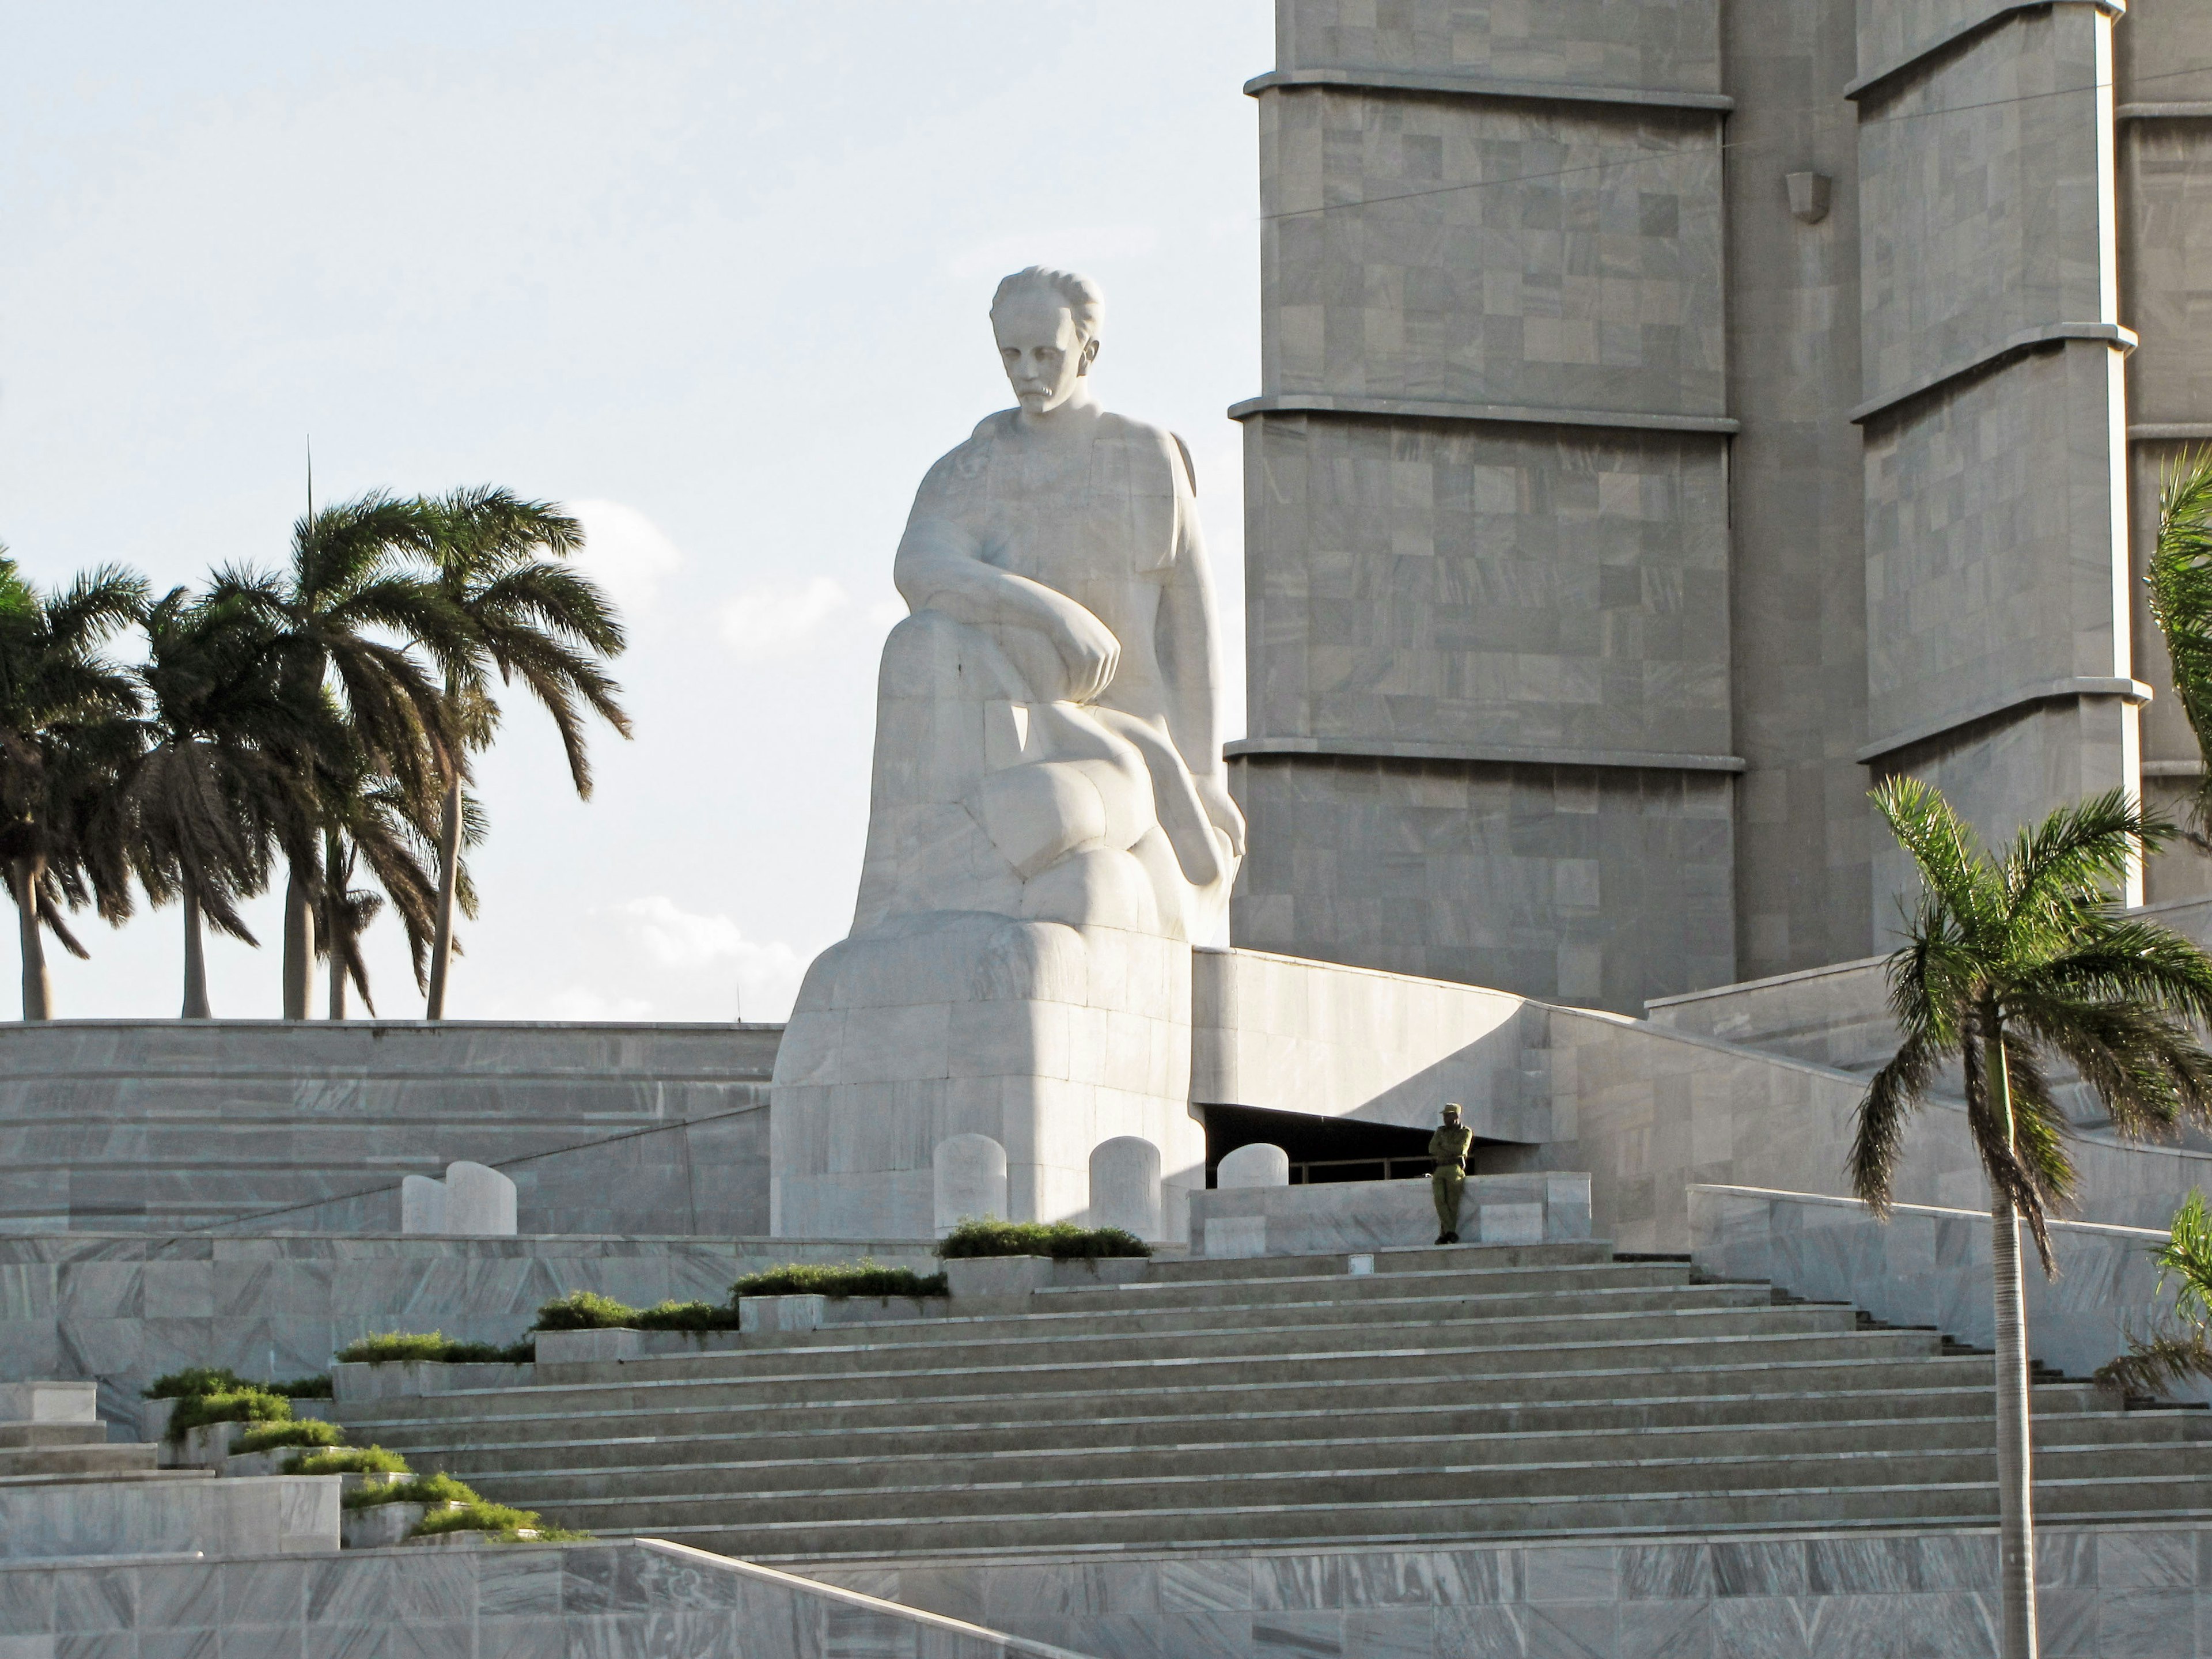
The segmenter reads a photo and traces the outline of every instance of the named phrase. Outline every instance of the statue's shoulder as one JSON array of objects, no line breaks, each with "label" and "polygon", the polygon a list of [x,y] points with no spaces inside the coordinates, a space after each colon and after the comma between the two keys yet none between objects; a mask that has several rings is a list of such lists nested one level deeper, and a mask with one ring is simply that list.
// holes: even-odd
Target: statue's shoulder
[{"label": "statue's shoulder", "polygon": [[924,478],[923,489],[959,488],[981,479],[988,471],[992,451],[1011,433],[1017,410],[1007,410],[988,416],[977,424],[969,438],[939,458],[932,466]]},{"label": "statue's shoulder", "polygon": [[1102,423],[1114,436],[1133,447],[1156,450],[1170,471],[1180,473],[1192,495],[1197,492],[1194,465],[1188,446],[1180,435],[1168,428],[1108,410],[1102,415]]}]

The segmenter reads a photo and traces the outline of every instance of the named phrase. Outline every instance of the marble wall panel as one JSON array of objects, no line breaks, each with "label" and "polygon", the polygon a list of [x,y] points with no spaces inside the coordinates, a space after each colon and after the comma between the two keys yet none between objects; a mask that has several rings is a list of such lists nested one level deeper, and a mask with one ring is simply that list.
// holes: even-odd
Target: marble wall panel
[{"label": "marble wall panel", "polygon": [[1334,758],[1253,758],[1232,762],[1231,782],[1250,825],[1250,847],[1231,905],[1231,934],[1237,945],[1498,988],[1512,994],[1632,1012],[1652,997],[1733,979],[1731,782],[1725,774]]},{"label": "marble wall panel", "polygon": [[1613,106],[1556,106],[1306,87],[1261,98],[1263,386],[1269,390],[1608,410],[1719,415],[1724,397],[1720,166],[1714,114]]},{"label": "marble wall panel", "polygon": [[1971,362],[2027,329],[2061,323],[2115,319],[2108,143],[2109,20],[2085,4],[2014,12],[2008,21],[1963,49],[1931,58],[1860,106],[1861,327],[1865,396],[1899,392],[1939,371]]},{"label": "marble wall panel", "polygon": [[1717,91],[1720,76],[1717,0],[1551,0],[1543,5],[1513,0],[1281,0],[1277,8],[1279,66],[1290,68],[1352,66],[1462,72],[1486,76],[1586,85]]},{"label": "marble wall panel", "polygon": [[2132,666],[2124,580],[2112,564],[2124,513],[2111,438],[2121,397],[2119,357],[2102,344],[2079,343],[2033,354],[1998,372],[1965,381],[1882,419],[1869,428],[1866,455],[1869,727],[1877,738],[1965,714],[2063,677],[2124,678]]},{"label": "marble wall panel", "polygon": [[1724,755],[1730,751],[1727,480],[1723,452],[1713,439],[1666,434],[1589,434],[1556,428],[1269,416],[1248,422],[1248,620],[1253,641],[1249,690],[1253,734]]}]

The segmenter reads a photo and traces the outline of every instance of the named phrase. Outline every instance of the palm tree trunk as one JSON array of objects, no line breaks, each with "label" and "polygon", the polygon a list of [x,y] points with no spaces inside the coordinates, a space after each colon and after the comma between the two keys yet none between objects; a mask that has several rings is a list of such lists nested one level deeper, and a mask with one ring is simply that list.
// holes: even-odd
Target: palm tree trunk
[{"label": "palm tree trunk", "polygon": [[440,877],[434,935],[429,967],[426,1005],[426,1018],[438,1021],[444,1018],[447,980],[452,946],[463,814],[462,787],[457,779],[447,790],[441,813],[440,840]]},{"label": "palm tree trunk", "polygon": [[39,867],[33,860],[10,860],[9,876],[18,914],[21,968],[21,1015],[25,1022],[43,1022],[52,1018],[52,991],[39,915]]},{"label": "palm tree trunk", "polygon": [[184,952],[184,996],[181,1017],[187,1019],[211,1018],[207,985],[204,949],[204,933],[201,908],[191,887],[187,884],[183,898],[185,934]]},{"label": "palm tree trunk", "polygon": [[[2010,1193],[1991,1182],[1996,1407],[2000,1511],[2003,1659],[2037,1659],[2038,1638],[2035,1595],[2029,1379],[2024,1296],[2017,1218]],[[1986,1028],[1994,1034],[1984,1047],[1994,1114],[2012,1142],[2013,1118],[1999,1025],[1991,1018]]]},{"label": "palm tree trunk", "polygon": [[310,988],[315,951],[315,926],[309,886],[295,866],[287,875],[283,947],[283,1019],[304,1020],[309,1018]]}]

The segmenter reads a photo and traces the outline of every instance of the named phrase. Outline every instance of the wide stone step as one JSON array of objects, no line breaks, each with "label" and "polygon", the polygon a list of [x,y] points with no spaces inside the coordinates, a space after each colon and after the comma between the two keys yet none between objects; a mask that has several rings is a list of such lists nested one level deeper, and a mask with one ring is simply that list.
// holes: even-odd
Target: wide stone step
[{"label": "wide stone step", "polygon": [[[1052,1302],[1029,1314],[863,1322],[748,1340],[738,1352],[755,1354],[854,1346],[945,1346],[1014,1340],[1124,1341],[1132,1334],[1150,1338],[1180,1334],[1216,1334],[1246,1330],[1342,1328],[1378,1324],[1559,1319],[1563,1313],[1556,1295],[1536,1290],[1476,1293],[1425,1290],[1395,1295],[1287,1299],[1248,1306],[1212,1308],[1157,1305],[1141,1296],[1073,1311]],[[1571,1305],[1573,1317],[1824,1306],[1844,1310],[1844,1304],[1778,1304],[1765,1285],[1597,1287],[1577,1292]],[[678,1359],[709,1357],[683,1353]]]},{"label": "wide stone step", "polygon": [[[1012,1512],[921,1520],[897,1519],[775,1525],[662,1525],[653,1534],[752,1560],[795,1562],[1097,1551],[1146,1547],[1249,1551],[1252,1547],[1520,1537],[1649,1535],[1672,1532],[1745,1533],[1802,1528],[1986,1527],[1997,1518],[1994,1485],[1964,1483],[1777,1491],[1755,1487],[1499,1503],[1458,1500],[1218,1507],[1175,1511]],[[2038,1481],[2036,1497],[2039,1520],[2209,1520],[2212,1512],[2193,1477]]]},{"label": "wide stone step", "polygon": [[[1953,1450],[1918,1448],[1880,1451],[1524,1462],[1457,1462],[1458,1448],[1440,1448],[1433,1468],[1405,1468],[1366,1461],[1329,1468],[1244,1473],[1153,1474],[1077,1480],[977,1480],[963,1485],[834,1484],[841,1474],[857,1479],[861,1471],[823,1470],[813,1484],[785,1490],[723,1492],[694,1484],[688,1491],[572,1497],[528,1475],[487,1486],[487,1498],[542,1510],[558,1522],[602,1530],[631,1530],[653,1525],[946,1517],[988,1514],[1006,1505],[1044,1511],[1063,1507],[1174,1512],[1200,1507],[1481,1500],[1501,1504],[1750,1488],[1838,1491],[1869,1486],[1994,1483],[1996,1456],[1992,1448]],[[2051,1449],[2041,1460],[2050,1478],[2146,1479],[2173,1474],[2173,1454],[2167,1447],[2102,1444]]]},{"label": "wide stone step", "polygon": [[[1619,1334],[1520,1343],[1494,1340],[1494,1332],[1457,1330],[1407,1330],[1396,1344],[1362,1332],[1339,1346],[1273,1353],[1133,1354],[1123,1349],[1074,1358],[1060,1347],[997,1363],[972,1353],[908,1353],[897,1367],[774,1370],[732,1378],[704,1361],[693,1370],[633,1379],[619,1369],[617,1381],[549,1384],[506,1392],[541,1401],[544,1408],[582,1411],[658,1409],[719,1388],[730,1403],[817,1399],[831,1394],[1015,1393],[1077,1386],[1086,1377],[1102,1389],[1160,1384],[1189,1387],[1263,1379],[1277,1382],[1455,1376],[1469,1382],[1532,1372],[1629,1368],[1698,1369],[1778,1359],[1931,1357],[1941,1350],[1939,1338],[1922,1332],[1808,1328],[1796,1333],[1729,1332],[1686,1319],[1673,1334]],[[483,1390],[420,1397],[423,1416],[473,1416]]]},{"label": "wide stone step", "polygon": [[1040,1329],[1028,1335],[986,1335],[975,1340],[910,1340],[896,1327],[883,1327],[880,1339],[855,1341],[844,1335],[817,1345],[672,1356],[564,1368],[563,1381],[574,1383],[854,1375],[945,1366],[1020,1368],[1038,1364],[1134,1363],[1223,1359],[1243,1364],[1295,1361],[1311,1352],[1560,1346],[1680,1339],[1704,1340],[1853,1331],[1857,1324],[1855,1311],[1841,1304],[1770,1304],[1616,1313],[1570,1309],[1495,1318],[1402,1318],[1358,1324],[1311,1318],[1235,1329],[1155,1332],[1140,1328],[1097,1334]]},{"label": "wide stone step", "polygon": [[[1429,1271],[1588,1265],[1612,1266],[1616,1261],[1610,1241],[1589,1240],[1514,1245],[1429,1246],[1389,1248],[1370,1253],[1376,1274]],[[1164,1281],[1245,1281],[1346,1272],[1346,1252],[1308,1255],[1273,1255],[1255,1258],[1156,1257],[1150,1264],[1150,1277]]]},{"label": "wide stone step", "polygon": [[[1526,1370],[1474,1377],[1448,1367],[1421,1376],[1400,1369],[1382,1376],[1255,1379],[1234,1371],[1205,1379],[1180,1371],[1121,1379],[1103,1395],[1088,1370],[1028,1379],[1030,1387],[1000,1387],[996,1377],[958,1371],[926,1379],[853,1378],[846,1386],[811,1385],[780,1401],[763,1399],[757,1389],[719,1383],[696,1388],[659,1383],[635,1392],[594,1389],[595,1402],[574,1398],[584,1390],[538,1387],[379,1402],[340,1414],[355,1440],[375,1439],[393,1448],[466,1438],[573,1437],[585,1423],[608,1425],[604,1431],[736,1433],[786,1423],[829,1428],[966,1422],[981,1415],[998,1422],[1080,1423],[1105,1413],[1195,1416],[1296,1407],[1347,1413],[1401,1407],[1457,1406],[1498,1410],[1598,1408],[1623,1401],[1723,1401],[1794,1394],[1813,1403],[1826,1395],[1987,1398],[1994,1382],[1986,1357],[1933,1354],[1927,1338],[1899,1352],[1894,1340],[1867,1343],[1881,1352],[1839,1356],[1801,1344],[1781,1358],[1754,1354],[1703,1365],[1635,1364],[1636,1356],[1609,1355],[1617,1363],[1560,1370],[1556,1352],[1530,1355]],[[2092,1408],[2096,1391],[2076,1385],[2063,1390],[2070,1409]]]},{"label": "wide stone step", "polygon": [[106,1443],[107,1429],[103,1422],[80,1423],[17,1422],[0,1423],[0,1450]]},{"label": "wide stone step", "polygon": [[[641,1468],[716,1461],[851,1456],[957,1455],[1114,1446],[1161,1447],[1234,1441],[1328,1440],[1346,1436],[1465,1439],[1480,1436],[1820,1430],[1838,1423],[1974,1422],[1990,1435],[1994,1397],[1984,1389],[1774,1393],[1601,1401],[1547,1401],[1475,1407],[1455,1401],[1420,1406],[1394,1403],[1357,1413],[1330,1407],[1244,1412],[1178,1410],[1164,1398],[1152,1415],[1081,1416],[1088,1400],[1068,1397],[1064,1415],[994,1420],[978,1413],[939,1420],[896,1420],[894,1408],[840,1413],[826,1425],[810,1414],[777,1427],[763,1428],[759,1413],[731,1413],[719,1420],[719,1433],[692,1416],[580,1424],[568,1418],[445,1426],[425,1433],[406,1425],[383,1437],[393,1448],[457,1474],[500,1468]],[[2160,1434],[2182,1439],[2212,1434],[2212,1413],[2177,1413],[2183,1426]],[[2044,1421],[2104,1421],[2101,1411],[2061,1413],[2055,1408]]]},{"label": "wide stone step", "polygon": [[[714,1492],[741,1495],[803,1490],[830,1484],[857,1488],[1075,1483],[1126,1480],[1279,1475],[1352,1466],[1407,1472],[1428,1471],[1441,1457],[1488,1465],[1624,1463],[1717,1457],[1777,1459],[1862,1452],[1892,1454],[1986,1452],[1994,1445],[1994,1422],[1985,1417],[1926,1419],[1864,1419],[1826,1425],[1726,1425],[1700,1430],[1530,1433],[1468,1438],[1344,1434],[1325,1439],[1252,1437],[1155,1445],[1133,1441],[1079,1448],[1038,1446],[993,1453],[972,1448],[870,1455],[714,1458],[712,1446],[691,1443],[688,1455],[639,1457],[634,1444],[630,1461],[578,1466],[555,1455],[468,1459],[447,1471],[526,1488],[533,1501],[562,1504],[580,1499]],[[2054,1418],[2036,1425],[2039,1451],[2100,1446],[2205,1452],[2211,1424],[2188,1433],[2179,1420],[2130,1420],[2112,1413]]]},{"label": "wide stone step", "polygon": [[153,1444],[82,1443],[70,1444],[0,1449],[0,1479],[40,1475],[70,1475],[152,1471],[156,1467],[158,1447]]},{"label": "wide stone step", "polygon": [[1253,1279],[1162,1279],[1156,1275],[1125,1285],[1056,1285],[1033,1291],[1031,1307],[1037,1311],[1103,1309],[1128,1304],[1164,1307],[1245,1308],[1279,1302],[1447,1293],[1479,1295],[1535,1292],[1563,1297],[1594,1290],[1686,1287],[1704,1282],[1686,1263],[1601,1263],[1486,1268],[1452,1268],[1365,1274],[1349,1274],[1343,1258],[1324,1271]]}]

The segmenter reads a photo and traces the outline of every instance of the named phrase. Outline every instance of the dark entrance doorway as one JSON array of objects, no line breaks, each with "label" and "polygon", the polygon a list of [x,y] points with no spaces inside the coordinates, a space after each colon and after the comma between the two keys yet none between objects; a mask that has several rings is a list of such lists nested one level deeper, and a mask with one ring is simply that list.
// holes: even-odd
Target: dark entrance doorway
[{"label": "dark entrance doorway", "polygon": [[[1218,1166],[1223,1156],[1245,1145],[1267,1142],[1282,1147],[1289,1158],[1291,1183],[1423,1178],[1431,1172],[1427,1147],[1432,1130],[1228,1105],[1200,1106],[1206,1133],[1206,1186],[1214,1188]],[[1487,1143],[1478,1139],[1472,1149],[1470,1174],[1479,1170],[1480,1155]]]}]

